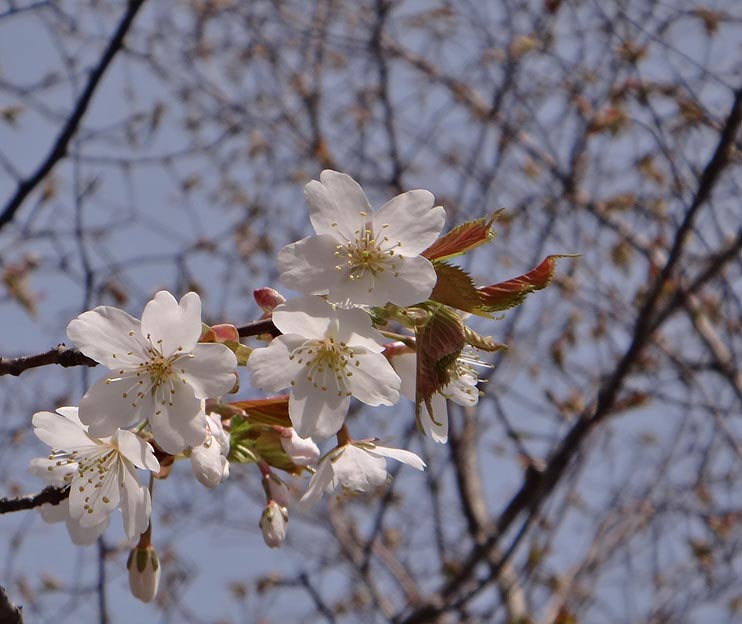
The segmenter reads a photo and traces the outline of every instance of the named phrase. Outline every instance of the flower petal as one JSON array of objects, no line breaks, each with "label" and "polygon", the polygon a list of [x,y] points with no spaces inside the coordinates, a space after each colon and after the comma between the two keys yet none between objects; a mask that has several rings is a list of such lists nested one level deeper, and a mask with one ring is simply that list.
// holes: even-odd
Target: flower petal
[{"label": "flower petal", "polygon": [[373,406],[384,405],[395,405],[399,399],[400,378],[389,363],[385,356],[379,353],[369,353],[364,348],[354,349],[355,358],[359,365],[351,368],[348,372],[352,374],[348,379],[350,389],[353,395],[365,404]]},{"label": "flower petal", "polygon": [[293,379],[297,377],[303,367],[296,358],[292,360],[288,359],[293,351],[306,341],[298,335],[284,335],[273,339],[267,347],[256,349],[251,353],[247,366],[251,373],[252,384],[257,388],[270,392],[276,392],[288,387]]},{"label": "flower petal", "polygon": [[132,463],[136,467],[156,472],[160,471],[160,465],[154,454],[153,448],[143,439],[128,430],[118,430],[114,435],[112,439],[113,446],[119,450],[121,456],[126,460]]},{"label": "flower petal", "polygon": [[191,354],[185,355],[174,362],[173,366],[193,389],[196,398],[201,399],[211,398],[227,393],[234,387],[237,362],[235,354],[225,345],[214,343],[196,344]]},{"label": "flower petal", "polygon": [[175,455],[181,452],[188,447],[196,447],[204,441],[206,434],[206,418],[201,406],[201,402],[196,399],[190,386],[186,384],[176,384],[166,398],[164,393],[159,393],[155,400],[156,409],[149,421],[156,443],[166,452]]},{"label": "flower petal", "polygon": [[191,352],[202,332],[201,315],[201,299],[195,292],[190,292],[183,296],[179,303],[168,291],[159,291],[146,305],[142,314],[141,332],[146,340],[149,335],[149,341],[167,358],[179,351],[186,353]]},{"label": "flower petal", "polygon": [[300,498],[300,503],[307,506],[315,504],[328,489],[331,485],[334,477],[333,466],[329,458],[325,458],[320,464],[317,470],[310,480],[308,488],[304,495]]},{"label": "flower petal", "polygon": [[362,229],[371,216],[372,210],[367,198],[359,184],[348,175],[330,170],[323,170],[320,176],[320,182],[312,181],[305,186],[305,197],[309,205],[311,222],[317,234],[330,234],[341,242],[354,240],[356,231]]},{"label": "flower petal", "polygon": [[331,235],[317,235],[308,237],[283,247],[278,254],[277,263],[281,281],[285,286],[301,293],[317,295],[326,294],[331,285],[340,278],[340,272],[335,268],[338,263],[338,259],[335,254],[338,243]]},{"label": "flower petal", "polygon": [[371,453],[391,458],[408,465],[418,470],[422,471],[426,466],[422,459],[414,453],[407,450],[374,445],[373,449],[369,449]]},{"label": "flower petal", "polygon": [[358,308],[347,309],[337,308],[334,313],[337,320],[335,338],[339,342],[344,342],[352,347],[362,347],[371,352],[380,353],[386,340],[384,336],[373,327],[368,313]]},{"label": "flower petal", "polygon": [[148,488],[139,483],[134,468],[122,462],[121,475],[122,488],[124,495],[121,500],[121,508],[124,530],[130,542],[135,542],[148,527],[151,511],[151,500]]},{"label": "flower petal", "polygon": [[428,190],[417,189],[407,192],[397,196],[385,203],[375,214],[373,220],[375,233],[377,237],[383,236],[389,238],[389,245],[393,246],[397,255],[406,256],[416,256],[432,244],[438,237],[445,223],[446,213],[442,206],[433,207],[434,197]]},{"label": "flower petal", "polygon": [[140,329],[140,322],[122,310],[108,306],[99,306],[78,316],[67,325],[67,334],[69,338],[83,354],[101,363],[110,369],[129,368],[148,358]]},{"label": "flower petal", "polygon": [[146,392],[143,398],[135,396],[139,389],[138,378],[132,373],[121,377],[105,377],[94,384],[83,397],[80,402],[79,414],[80,420],[88,426],[88,431],[91,436],[100,437],[113,435],[116,429],[129,427],[150,414],[153,406],[151,392]]},{"label": "flower petal", "polygon": [[[430,295],[437,281],[437,276],[432,263],[422,256],[398,258],[395,272],[387,271],[377,274],[373,294],[368,296],[377,302],[382,299],[400,306],[408,306],[425,301]],[[373,302],[368,305],[381,305]]]},{"label": "flower petal", "polygon": [[434,393],[431,398],[431,404],[433,411],[432,417],[424,402],[420,406],[419,421],[426,436],[430,436],[435,443],[446,443],[448,438],[448,418],[447,401],[440,393]]},{"label": "flower petal", "polygon": [[337,391],[322,391],[317,389],[304,377],[300,377],[295,386],[292,387],[289,403],[289,414],[294,428],[300,437],[312,437],[319,440],[323,440],[335,434],[343,424],[351,399],[344,393],[339,397]]},{"label": "flower petal", "polygon": [[45,411],[34,413],[32,420],[36,436],[53,449],[72,451],[78,449],[93,448],[97,445],[89,437],[82,426],[59,414]]},{"label": "flower petal", "polygon": [[330,304],[320,297],[316,296],[305,296],[292,299],[274,309],[272,317],[275,325],[283,334],[296,334],[305,338],[316,339],[323,339],[326,335],[332,319],[336,312]]},{"label": "flower petal", "polygon": [[32,458],[29,464],[29,473],[36,477],[43,479],[51,485],[59,487],[65,486],[69,482],[64,478],[70,475],[74,475],[77,471],[79,465],[75,462],[65,463],[55,459],[49,459],[48,457]]},{"label": "flower petal", "polygon": [[363,449],[352,445],[344,446],[344,451],[333,463],[333,468],[336,480],[343,486],[355,491],[368,491],[384,483],[387,476],[386,461],[382,456],[372,454]]}]

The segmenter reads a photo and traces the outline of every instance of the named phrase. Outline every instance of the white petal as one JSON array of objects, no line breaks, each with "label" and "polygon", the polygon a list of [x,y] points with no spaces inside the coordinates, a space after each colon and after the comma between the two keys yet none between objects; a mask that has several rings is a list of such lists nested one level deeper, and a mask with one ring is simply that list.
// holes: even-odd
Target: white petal
[{"label": "white petal", "polygon": [[80,546],[86,546],[94,544],[97,540],[106,530],[110,523],[110,515],[103,516],[97,522],[84,526],[68,515],[65,519],[66,528],[73,544]]},{"label": "white petal", "polygon": [[84,475],[76,477],[71,484],[69,500],[71,517],[79,522],[81,527],[90,527],[98,525],[118,507],[120,500],[119,477],[119,462],[117,454],[113,461],[107,462],[103,470],[99,472],[96,466],[90,466]]},{"label": "white petal", "polygon": [[408,306],[425,301],[430,295],[437,281],[437,277],[433,265],[425,258],[421,256],[398,258],[396,262],[396,272],[386,271],[377,274],[373,293],[366,298],[374,302],[367,305],[381,305],[378,301],[390,302],[399,306]]},{"label": "white petal", "polygon": [[120,377],[108,376],[95,383],[87,392],[80,401],[79,415],[81,421],[88,426],[88,433],[92,436],[96,437],[111,436],[117,429],[128,427],[147,417],[151,411],[152,403],[151,392],[146,392],[144,398],[140,398],[135,395],[139,390],[138,378],[133,373]]},{"label": "white petal", "polygon": [[323,299],[316,296],[306,296],[292,299],[274,309],[272,317],[275,325],[284,334],[295,334],[310,339],[323,339],[326,335],[332,319],[335,315],[335,309]]},{"label": "white petal", "polygon": [[202,332],[201,315],[201,299],[195,292],[190,292],[183,296],[179,304],[168,291],[159,291],[145,307],[142,316],[141,331],[146,340],[148,335],[152,345],[158,349],[165,358],[169,357],[178,351],[185,353],[191,352]]},{"label": "white petal", "polygon": [[195,345],[191,354],[181,357],[173,363],[173,367],[178,373],[193,388],[196,398],[205,399],[219,396],[228,392],[234,387],[237,362],[235,354],[225,345],[213,343]]},{"label": "white petal", "polygon": [[329,289],[328,297],[331,301],[341,303],[348,301],[358,305],[382,306],[389,302],[386,293],[380,291],[376,288],[377,280],[369,271],[364,271],[362,274],[354,275],[351,280],[351,269],[344,269],[334,286]]},{"label": "white petal", "polygon": [[325,458],[320,464],[317,470],[311,479],[307,490],[300,500],[300,503],[308,506],[314,504],[320,499],[323,494],[333,482],[334,475],[332,463],[329,458]]},{"label": "white petal", "polygon": [[368,313],[361,309],[357,308],[346,309],[338,308],[334,311],[337,319],[335,335],[336,341],[343,342],[352,347],[360,346],[372,352],[379,353],[383,351],[386,338],[372,326],[371,318]]},{"label": "white petal", "polygon": [[[396,253],[403,256],[416,256],[432,244],[438,237],[445,223],[445,210],[441,205],[433,208],[434,198],[430,192],[425,190],[413,190],[397,196],[384,204],[374,216],[374,234],[378,237],[385,236],[389,238],[390,246],[402,242],[401,246],[394,247]],[[383,228],[385,224],[389,227]]]},{"label": "white petal", "polygon": [[59,487],[66,486],[68,482],[65,477],[76,473],[78,465],[76,462],[66,463],[59,465],[59,460],[44,457],[42,458],[33,458],[29,464],[29,473],[36,477],[43,479],[51,485]]},{"label": "white petal", "polygon": [[135,542],[148,527],[151,511],[151,500],[148,488],[139,483],[134,469],[129,466],[122,466],[122,485],[123,495],[121,501],[121,510],[125,533],[130,541]]},{"label": "white petal", "polygon": [[32,423],[35,428],[35,433],[39,439],[54,449],[71,451],[75,450],[96,447],[95,443],[88,435],[82,426],[59,414],[45,411],[35,413],[32,418]]},{"label": "white petal", "polygon": [[352,445],[347,445],[342,454],[333,463],[333,468],[336,480],[343,486],[355,491],[368,491],[384,483],[387,477],[386,460],[382,457],[369,453],[365,450]]},{"label": "white petal", "polygon": [[289,359],[291,353],[306,341],[301,336],[293,335],[284,335],[273,339],[267,347],[256,349],[251,353],[247,366],[251,373],[252,384],[257,388],[270,392],[276,392],[288,387],[293,379],[297,377],[304,365],[298,363],[298,358]]},{"label": "white petal", "polygon": [[394,405],[399,399],[400,378],[389,363],[385,356],[379,353],[370,353],[362,349],[355,349],[354,354],[359,366],[349,366],[348,371],[353,374],[348,379],[352,394],[365,404],[373,406],[384,405]]},{"label": "white petal", "polygon": [[373,449],[369,452],[391,458],[408,465],[420,471],[424,470],[426,465],[419,456],[407,450],[373,445]]},{"label": "white petal", "polygon": [[[324,170],[320,176],[320,182],[312,181],[305,186],[305,195],[310,211],[310,220],[317,234],[329,234],[335,237],[340,241],[354,240],[356,231],[363,228],[372,215],[372,209],[360,185],[348,175],[330,170]],[[366,216],[362,215],[365,211]]]},{"label": "white petal", "polygon": [[346,395],[338,396],[337,392],[325,391],[316,388],[302,376],[291,390],[289,402],[289,414],[294,428],[300,437],[312,437],[319,440],[323,440],[335,434],[343,424],[349,406],[350,398]]},{"label": "white petal", "polygon": [[132,432],[127,430],[118,430],[114,435],[112,441],[113,445],[118,449],[122,457],[137,467],[159,473],[160,467],[159,463],[154,454],[154,451],[150,444]]},{"label": "white petal", "polygon": [[69,501],[66,499],[55,505],[47,503],[43,504],[38,508],[43,521],[47,523],[52,524],[65,521],[69,516]]},{"label": "white petal", "polygon": [[320,449],[311,438],[301,438],[293,428],[289,428],[290,436],[281,436],[280,441],[283,449],[295,465],[302,466],[306,466],[311,465],[317,462],[320,456]]},{"label": "white petal", "polygon": [[128,368],[147,358],[145,345],[142,338],[139,321],[123,311],[109,306],[100,306],[79,316],[68,324],[67,335],[82,353],[112,369],[123,367]]},{"label": "white petal", "polygon": [[446,443],[448,436],[448,421],[447,402],[445,398],[438,393],[434,393],[431,398],[431,405],[434,413],[432,417],[424,402],[420,406],[420,421],[425,435],[430,436],[434,442],[441,443]]},{"label": "white petal", "polygon": [[416,392],[416,363],[417,353],[404,353],[391,357],[391,364],[401,379],[400,393],[406,398],[415,402]]},{"label": "white petal", "polygon": [[169,400],[165,399],[163,394],[158,394],[155,401],[156,409],[149,421],[156,443],[166,452],[175,455],[190,447],[198,446],[204,441],[206,434],[206,419],[199,400],[195,398],[192,388],[185,384],[176,384],[171,395],[168,395]]},{"label": "white petal", "polygon": [[328,290],[340,277],[340,272],[335,268],[339,261],[335,256],[337,241],[330,235],[317,235],[308,237],[283,247],[278,254],[277,263],[281,281],[285,286],[301,293],[317,295],[326,294]]}]

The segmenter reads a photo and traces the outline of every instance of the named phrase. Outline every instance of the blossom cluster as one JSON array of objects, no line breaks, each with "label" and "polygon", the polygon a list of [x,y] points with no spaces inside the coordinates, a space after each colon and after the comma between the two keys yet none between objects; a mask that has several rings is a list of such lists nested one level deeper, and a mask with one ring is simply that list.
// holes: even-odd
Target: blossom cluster
[{"label": "blossom cluster", "polygon": [[[479,400],[477,367],[483,364],[478,353],[505,348],[464,325],[468,314],[483,316],[519,304],[529,292],[545,287],[552,276],[554,256],[529,273],[509,281],[478,289],[466,273],[446,261],[491,240],[494,216],[468,222],[441,236],[446,214],[427,190],[415,190],[396,196],[374,212],[362,188],[348,175],[326,170],[304,190],[315,234],[285,246],[277,256],[281,282],[299,295],[288,300],[271,288],[258,289],[254,295],[273,331],[259,336],[269,344],[249,349],[234,325],[204,326],[201,320],[201,300],[195,292],[186,293],[179,301],[166,291],[157,292],[144,308],[141,321],[116,308],[101,305],[69,322],[67,336],[83,354],[109,369],[82,397],[78,406],[36,413],[32,419],[38,439],[52,447],[49,456],[32,460],[31,472],[70,492],[61,505],[40,508],[46,521],[64,521],[74,544],[92,544],[107,528],[114,511],[120,508],[125,534],[133,547],[128,565],[132,593],[145,602],[155,598],[161,567],[151,542],[152,479],[166,479],[177,460],[189,458],[195,478],[206,487],[215,487],[229,478],[231,464],[255,464],[261,473],[266,503],[259,524],[268,547],[280,546],[286,537],[291,481],[278,476],[277,470],[293,476],[312,475],[300,502],[311,505],[332,489],[368,492],[387,481],[386,459],[391,458],[422,471],[426,464],[413,452],[381,445],[377,439],[352,439],[347,420],[352,399],[369,406],[393,406],[403,397],[413,402],[419,430],[438,444],[448,438],[448,400],[469,408]],[[226,396],[239,390],[238,366],[246,366],[254,388],[279,395],[228,402]],[[318,445],[334,436],[338,441],[322,454]],[[148,472],[149,487],[141,482]]]}]

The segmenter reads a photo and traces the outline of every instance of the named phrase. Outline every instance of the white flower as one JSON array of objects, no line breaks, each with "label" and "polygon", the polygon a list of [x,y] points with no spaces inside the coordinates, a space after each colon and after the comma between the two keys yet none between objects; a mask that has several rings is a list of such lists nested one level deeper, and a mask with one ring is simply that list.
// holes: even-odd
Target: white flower
[{"label": "white flower", "polygon": [[379,446],[370,440],[349,443],[338,447],[323,457],[317,470],[310,481],[307,491],[301,499],[302,503],[313,504],[317,502],[324,492],[331,492],[339,486],[355,491],[368,491],[384,483],[387,479],[386,462],[385,456],[406,464],[418,470],[425,469],[425,463],[415,454],[406,450]]},{"label": "white flower", "polygon": [[229,436],[224,430],[221,419],[217,414],[206,414],[206,438],[202,444],[193,448],[191,454],[191,463],[193,472],[198,481],[207,487],[215,487],[228,478],[229,474],[229,465],[227,458],[230,448],[230,441]]},{"label": "white flower", "polygon": [[152,601],[156,595],[158,590],[161,573],[161,567],[158,557],[154,548],[150,545],[145,547],[137,547],[131,550],[127,563],[129,575],[129,580],[130,590],[133,596],[143,602],[148,603]]},{"label": "white flower", "polygon": [[295,465],[300,466],[308,466],[314,464],[319,460],[320,454],[320,449],[311,438],[301,438],[292,427],[286,427],[281,433],[280,441],[283,449]]},{"label": "white flower", "polygon": [[445,222],[445,211],[442,206],[433,207],[435,197],[427,190],[413,190],[395,197],[374,213],[362,189],[350,176],[330,170],[321,172],[320,181],[312,181],[306,186],[305,194],[310,210],[310,219],[317,235],[308,237],[284,247],[278,255],[278,266],[283,284],[304,294],[327,294],[332,301],[380,306],[390,302],[402,307],[425,301],[429,296],[436,282],[436,273],[431,263],[419,254],[436,240]]},{"label": "white flower", "polygon": [[370,406],[392,405],[399,400],[399,378],[382,353],[383,336],[373,329],[368,314],[360,309],[347,309],[335,308],[319,297],[308,296],[292,300],[276,308],[273,313],[273,322],[284,334],[272,340],[268,347],[253,350],[248,362],[254,386],[274,393],[290,386],[289,415],[299,436],[325,439],[338,431],[344,422],[351,395]]},{"label": "white flower", "polygon": [[[472,364],[479,364],[474,355],[467,352],[456,360],[449,370],[450,381],[431,397],[430,401],[433,413],[432,415],[423,401],[419,407],[419,421],[424,433],[432,438],[435,442],[446,443],[448,438],[448,422],[447,399],[462,406],[473,406],[478,402],[479,392],[477,388],[478,376]],[[392,366],[401,378],[401,394],[412,401],[416,401],[416,352],[395,355],[390,358]]]},{"label": "white flower", "polygon": [[[120,506],[122,511],[124,528],[129,539],[133,541],[147,529],[151,510],[149,489],[138,482],[135,468],[159,472],[159,464],[150,445],[130,431],[118,430],[110,437],[98,439],[89,435],[78,417],[78,409],[74,407],[61,407],[56,413],[40,412],[34,414],[32,421],[37,437],[53,448],[49,457],[31,460],[31,472],[57,485],[68,484],[70,488],[68,507],[70,533],[76,543],[85,542],[90,543],[105,530],[110,514]],[[50,516],[58,518],[64,512],[63,508]]]},{"label": "white flower", "polygon": [[144,419],[148,419],[157,444],[168,453],[177,454],[187,447],[201,444],[205,436],[205,418],[200,407],[200,400],[228,392],[235,383],[236,357],[226,346],[217,343],[197,344],[202,330],[200,297],[191,291],[178,303],[170,293],[161,290],[145,307],[141,322],[117,308],[101,306],[82,314],[68,324],[67,335],[83,353],[114,371],[89,389],[80,404],[80,419],[90,427],[90,435],[111,435],[115,429],[129,427]]},{"label": "white flower", "polygon": [[282,506],[275,500],[270,500],[264,509],[259,523],[265,543],[271,548],[276,548],[281,546],[285,539],[286,535],[288,519],[288,513],[286,507]]}]

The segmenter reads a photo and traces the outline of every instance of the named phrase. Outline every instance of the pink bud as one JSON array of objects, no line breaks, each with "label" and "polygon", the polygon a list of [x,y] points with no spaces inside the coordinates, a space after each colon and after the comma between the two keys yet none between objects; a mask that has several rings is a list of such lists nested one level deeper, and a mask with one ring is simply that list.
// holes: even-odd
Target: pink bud
[{"label": "pink bud", "polygon": [[127,563],[129,578],[130,589],[133,596],[143,602],[148,603],[152,601],[157,594],[161,572],[161,567],[156,552],[151,545],[143,548],[137,547],[131,550]]},{"label": "pink bud", "polygon": [[286,300],[279,292],[272,288],[268,287],[264,287],[255,290],[253,294],[256,302],[265,313],[270,313],[277,306],[285,302]]}]

